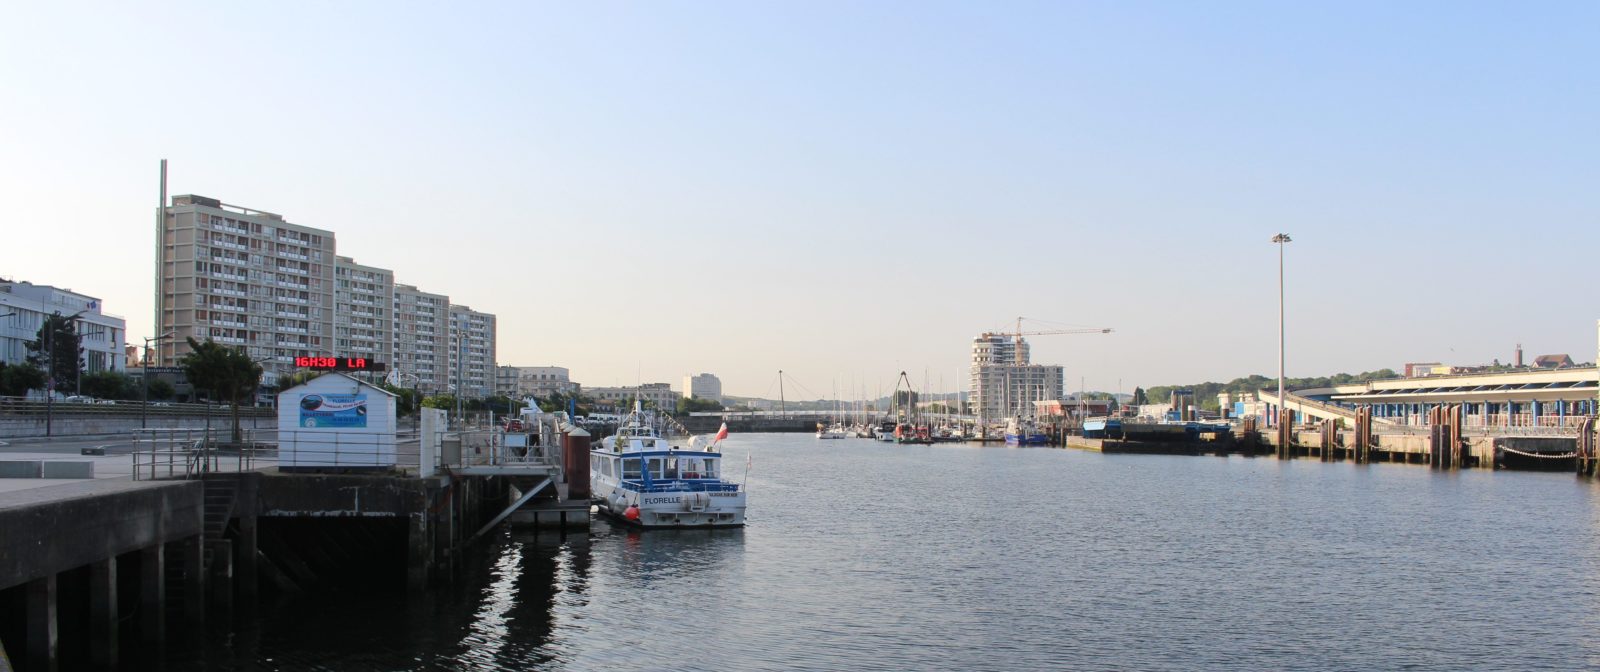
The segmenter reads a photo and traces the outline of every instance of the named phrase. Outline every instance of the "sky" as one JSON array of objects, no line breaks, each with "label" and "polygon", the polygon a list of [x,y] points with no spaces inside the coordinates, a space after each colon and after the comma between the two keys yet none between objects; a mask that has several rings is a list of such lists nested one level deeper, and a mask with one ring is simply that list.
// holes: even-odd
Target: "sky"
[{"label": "sky", "polygon": [[152,333],[154,221],[160,158],[169,159],[171,194],[201,194],[336,232],[339,254],[396,271],[397,280],[498,315],[500,364],[565,366],[584,385],[629,385],[715,372],[728,394],[775,397],[779,370],[816,396],[875,396],[905,370],[919,387],[953,391],[966,370],[972,337],[1028,317],[1024,329],[1111,327],[1114,333],[1031,337],[1035,362],[1065,365],[1068,387],[1107,391],[1277,373],[1278,231],[1294,237],[1284,252],[1288,376],[1329,375],[1429,361],[1470,364],[1557,352],[1594,360],[1600,169],[1600,3],[1426,2],[805,2],[573,3],[14,3],[0,29],[0,275],[99,295],[137,339]]}]

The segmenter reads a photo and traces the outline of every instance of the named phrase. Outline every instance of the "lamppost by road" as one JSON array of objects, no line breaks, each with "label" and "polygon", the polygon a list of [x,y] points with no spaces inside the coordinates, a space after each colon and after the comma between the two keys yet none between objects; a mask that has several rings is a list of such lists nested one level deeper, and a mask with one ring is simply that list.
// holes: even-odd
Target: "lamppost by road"
[{"label": "lamppost by road", "polygon": [[1289,235],[1284,233],[1279,233],[1272,238],[1272,242],[1279,245],[1279,287],[1280,291],[1279,304],[1279,356],[1278,379],[1278,400],[1279,404],[1278,417],[1278,422],[1281,426],[1283,411],[1285,407],[1285,373],[1284,280],[1284,248],[1286,243],[1293,242]]},{"label": "lamppost by road", "polygon": [[141,377],[142,383],[141,428],[147,428],[147,410],[149,405],[148,394],[148,385],[150,376],[151,360],[149,353],[151,343],[163,341],[173,336],[176,332],[168,332],[158,336],[144,338],[144,360],[142,364],[142,373]]},{"label": "lamppost by road", "polygon": [[[56,326],[53,322],[52,317],[59,317],[59,312],[45,318],[45,350],[47,354],[47,374],[46,391],[47,409],[46,437],[53,436],[53,398],[55,390],[55,382],[53,370],[55,357],[53,343]],[[87,311],[80,311],[68,317],[64,321],[70,324]]]}]

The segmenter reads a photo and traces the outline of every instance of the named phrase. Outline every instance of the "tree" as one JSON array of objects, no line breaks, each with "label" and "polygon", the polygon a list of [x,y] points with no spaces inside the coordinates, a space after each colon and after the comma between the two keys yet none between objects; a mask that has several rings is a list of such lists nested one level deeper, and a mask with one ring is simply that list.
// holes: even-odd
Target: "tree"
[{"label": "tree", "polygon": [[540,410],[546,412],[565,412],[569,410],[569,401],[573,402],[577,415],[588,416],[595,403],[592,398],[582,395],[569,395],[553,391],[547,398],[537,400]]},{"label": "tree", "polygon": [[423,407],[449,411],[453,411],[457,402],[453,395],[443,394],[445,395],[430,395],[423,399],[421,403]]},{"label": "tree", "polygon": [[83,375],[81,379],[81,393],[100,399],[109,399],[120,400],[137,399],[140,395],[140,389],[133,382],[131,377],[115,371],[104,371]]},{"label": "tree", "polygon": [[398,416],[403,417],[415,413],[419,406],[422,398],[420,393],[416,389],[402,387],[383,382],[378,382],[379,387],[397,396],[398,400]]},{"label": "tree", "polygon": [[253,396],[259,385],[263,370],[260,365],[252,361],[242,347],[230,348],[208,339],[203,343],[197,342],[192,336],[187,341],[191,351],[183,356],[179,363],[184,369],[188,380],[197,388],[209,391],[214,399],[226,400],[232,406],[233,442],[238,444],[241,440],[239,416],[240,407],[244,400]]},{"label": "tree", "polygon": [[505,395],[497,395],[486,398],[487,408],[498,415],[513,415],[522,409],[526,407],[526,403],[520,400],[511,398]]},{"label": "tree", "polygon": [[273,391],[280,394],[292,388],[310,381],[323,375],[323,372],[315,371],[300,371],[295,373],[281,376],[278,377]]},{"label": "tree", "polygon": [[709,399],[702,399],[698,397],[680,397],[677,402],[676,407],[676,415],[686,415],[696,412],[713,412],[725,410],[723,405],[715,400]]},{"label": "tree", "polygon": [[54,378],[53,390],[69,386],[73,387],[83,366],[81,341],[76,329],[75,320],[79,315],[62,316],[58,311],[46,317],[37,334],[35,340],[26,342],[25,346],[28,352],[27,361]]},{"label": "tree", "polygon": [[176,393],[175,387],[167,381],[162,379],[153,379],[148,382],[148,398],[156,400],[164,400],[171,399]]},{"label": "tree", "polygon": [[46,373],[29,363],[17,364],[6,366],[0,362],[0,395],[7,396],[25,396],[31,389],[44,389]]}]

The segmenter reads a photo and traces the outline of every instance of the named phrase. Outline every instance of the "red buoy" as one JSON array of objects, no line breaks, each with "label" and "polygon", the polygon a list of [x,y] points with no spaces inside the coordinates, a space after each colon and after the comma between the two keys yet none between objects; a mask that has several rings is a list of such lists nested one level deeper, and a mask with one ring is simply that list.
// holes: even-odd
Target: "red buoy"
[{"label": "red buoy", "polygon": [[633,521],[637,521],[640,516],[639,508],[636,506],[629,506],[624,513],[624,518]]}]

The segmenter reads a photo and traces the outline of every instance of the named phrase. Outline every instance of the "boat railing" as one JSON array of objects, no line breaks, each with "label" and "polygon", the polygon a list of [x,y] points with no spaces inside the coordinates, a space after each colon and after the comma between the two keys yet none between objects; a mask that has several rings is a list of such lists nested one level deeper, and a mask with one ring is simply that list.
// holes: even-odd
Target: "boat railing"
[{"label": "boat railing", "polygon": [[631,489],[644,493],[689,492],[733,492],[738,490],[738,484],[711,480],[704,481],[682,480],[677,480],[662,482],[653,482],[647,486],[641,481],[627,480],[623,482]]}]

